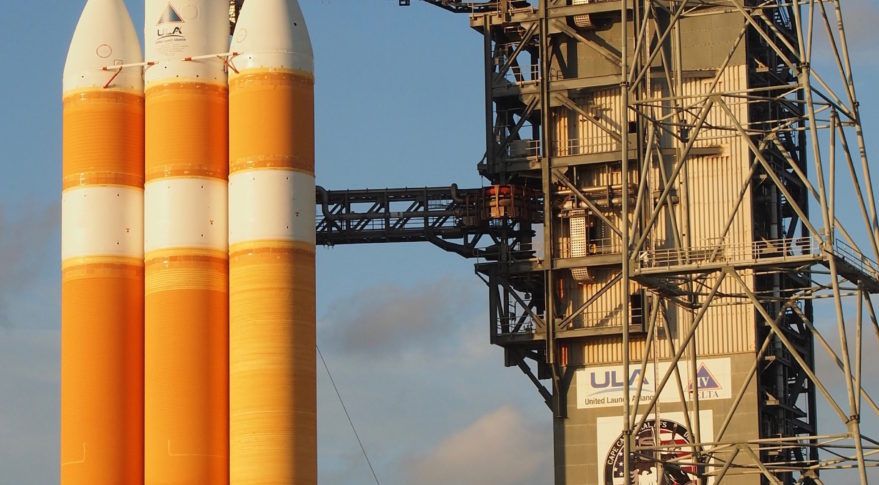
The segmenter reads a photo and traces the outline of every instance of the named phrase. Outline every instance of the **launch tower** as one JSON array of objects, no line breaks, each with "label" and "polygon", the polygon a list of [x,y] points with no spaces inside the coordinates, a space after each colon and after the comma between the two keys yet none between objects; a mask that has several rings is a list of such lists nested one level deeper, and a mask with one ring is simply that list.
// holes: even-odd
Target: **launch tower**
[{"label": "launch tower", "polygon": [[879,414],[879,407],[865,389],[862,357],[872,350],[864,326],[878,327],[872,299],[879,287],[879,224],[839,0],[501,0],[490,2],[424,0],[441,8],[469,15],[471,27],[484,35],[486,152],[477,169],[491,184],[484,189],[432,188],[317,192],[319,244],[425,241],[477,260],[477,272],[488,285],[491,342],[505,348],[505,365],[522,369],[554,414],[555,480],[557,484],[699,483],[774,484],[825,483],[847,468],[865,484],[879,447],[865,432]]}]

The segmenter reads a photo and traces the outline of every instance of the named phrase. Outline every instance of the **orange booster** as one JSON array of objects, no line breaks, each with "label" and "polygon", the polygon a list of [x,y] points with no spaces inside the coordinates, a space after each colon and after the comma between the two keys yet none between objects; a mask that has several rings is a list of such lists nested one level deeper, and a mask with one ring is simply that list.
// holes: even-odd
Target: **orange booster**
[{"label": "orange booster", "polygon": [[63,100],[62,284],[62,317],[60,479],[61,485],[143,484],[143,84],[141,69],[116,67],[142,62],[137,34],[122,0],[89,0],[77,25],[64,69]]},{"label": "orange booster", "polygon": [[316,437],[314,104],[312,48],[302,14],[296,0],[264,0],[246,2],[240,14],[232,42],[234,71],[230,73],[230,180],[229,185],[230,241],[230,480],[233,485],[280,484],[315,485],[317,481]]},{"label": "orange booster", "polygon": [[145,475],[147,484],[191,485],[228,483],[228,288],[227,179],[228,167],[227,136],[227,82],[222,56],[228,49],[228,2],[147,0],[145,14],[146,60],[152,64],[145,70],[145,150],[146,154],[145,213]]}]

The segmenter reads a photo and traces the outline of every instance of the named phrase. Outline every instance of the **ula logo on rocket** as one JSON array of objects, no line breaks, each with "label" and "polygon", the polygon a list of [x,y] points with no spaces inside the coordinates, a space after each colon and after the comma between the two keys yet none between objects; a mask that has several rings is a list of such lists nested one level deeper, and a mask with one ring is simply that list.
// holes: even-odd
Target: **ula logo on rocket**
[{"label": "ula logo on rocket", "polygon": [[185,23],[183,19],[170,3],[164,11],[157,22],[157,36],[159,41],[170,40],[185,40],[181,24]]}]

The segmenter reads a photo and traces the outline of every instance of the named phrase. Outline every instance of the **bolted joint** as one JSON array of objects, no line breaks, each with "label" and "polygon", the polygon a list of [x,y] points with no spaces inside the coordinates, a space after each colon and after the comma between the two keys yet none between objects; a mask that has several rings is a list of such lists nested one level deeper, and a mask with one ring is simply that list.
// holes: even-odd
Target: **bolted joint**
[{"label": "bolted joint", "polygon": [[861,419],[860,418],[860,414],[856,414],[849,416],[847,422],[846,420],[846,424],[856,423],[860,423]]}]

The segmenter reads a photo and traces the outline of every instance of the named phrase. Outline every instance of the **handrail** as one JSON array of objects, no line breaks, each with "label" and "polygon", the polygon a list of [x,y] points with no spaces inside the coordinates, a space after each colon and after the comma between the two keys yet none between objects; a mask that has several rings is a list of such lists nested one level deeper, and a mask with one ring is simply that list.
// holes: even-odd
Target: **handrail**
[{"label": "handrail", "polygon": [[879,265],[856,249],[845,242],[837,240],[829,248],[823,237],[806,236],[808,237],[762,240],[737,244],[718,244],[684,248],[664,248],[641,251],[638,256],[639,268],[652,269],[692,264],[754,262],[763,259],[779,259],[783,261],[791,261],[821,254],[823,248],[827,247],[829,253],[871,277],[879,279]]}]

